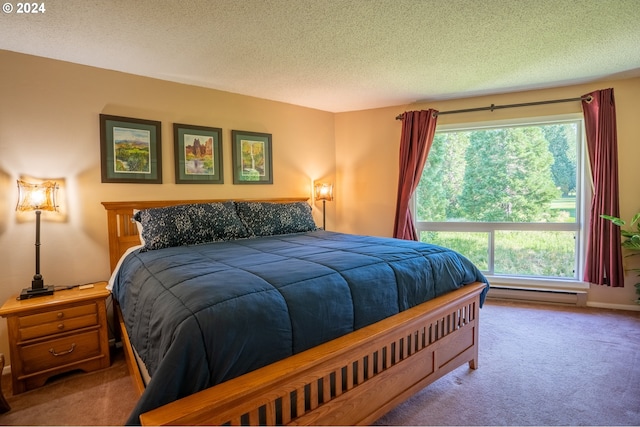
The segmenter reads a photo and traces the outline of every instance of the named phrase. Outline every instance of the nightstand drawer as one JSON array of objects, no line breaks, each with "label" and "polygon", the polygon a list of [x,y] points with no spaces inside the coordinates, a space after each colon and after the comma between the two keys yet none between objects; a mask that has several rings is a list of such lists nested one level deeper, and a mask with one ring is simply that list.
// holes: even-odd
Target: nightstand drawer
[{"label": "nightstand drawer", "polygon": [[64,318],[63,319],[26,328],[19,329],[19,340],[23,341],[35,338],[52,335],[53,334],[77,329],[98,324],[98,317],[97,313],[87,315],[78,317]]},{"label": "nightstand drawer", "polygon": [[93,356],[99,356],[101,353],[100,340],[100,329],[95,330],[47,341],[36,344],[21,346],[19,350],[23,365],[23,374],[28,374],[43,371],[50,368],[55,368],[62,365],[84,360]]},{"label": "nightstand drawer", "polygon": [[62,308],[41,313],[36,314],[19,316],[19,328],[26,328],[39,325],[46,323],[92,314],[98,314],[97,306],[94,302],[77,306]]}]

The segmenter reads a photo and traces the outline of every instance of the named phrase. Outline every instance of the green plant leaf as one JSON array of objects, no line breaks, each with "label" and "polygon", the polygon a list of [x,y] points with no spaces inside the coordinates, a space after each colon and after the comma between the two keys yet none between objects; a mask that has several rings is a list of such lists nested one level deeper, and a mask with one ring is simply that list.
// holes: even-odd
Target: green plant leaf
[{"label": "green plant leaf", "polygon": [[639,223],[640,217],[640,212],[637,212],[632,219],[631,226],[632,228],[635,223],[638,231],[640,232],[640,221]]},{"label": "green plant leaf", "polygon": [[601,214],[603,215],[600,215],[601,218],[609,220],[613,222],[613,224],[614,224],[621,227],[626,225],[626,222],[620,218],[608,215]]}]

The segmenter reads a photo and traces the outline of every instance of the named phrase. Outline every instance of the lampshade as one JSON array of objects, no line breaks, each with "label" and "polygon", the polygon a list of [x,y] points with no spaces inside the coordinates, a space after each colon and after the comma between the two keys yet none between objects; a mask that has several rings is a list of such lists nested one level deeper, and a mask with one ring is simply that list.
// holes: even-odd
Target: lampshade
[{"label": "lampshade", "polygon": [[318,200],[331,201],[333,198],[333,185],[329,183],[317,183],[315,186],[315,199]]},{"label": "lampshade", "polygon": [[40,183],[30,183],[22,180],[18,180],[19,199],[16,207],[16,211],[57,211],[56,196],[58,188],[56,182],[48,181]]}]

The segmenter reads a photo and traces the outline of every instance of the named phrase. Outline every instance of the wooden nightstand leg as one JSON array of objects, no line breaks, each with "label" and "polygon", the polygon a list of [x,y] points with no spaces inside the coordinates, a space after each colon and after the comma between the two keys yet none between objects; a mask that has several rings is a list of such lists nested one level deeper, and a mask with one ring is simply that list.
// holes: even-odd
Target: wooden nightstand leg
[{"label": "wooden nightstand leg", "polygon": [[10,406],[6,400],[3,393],[2,388],[2,372],[4,368],[5,365],[5,361],[4,354],[0,353],[0,413],[4,413],[10,410]]}]

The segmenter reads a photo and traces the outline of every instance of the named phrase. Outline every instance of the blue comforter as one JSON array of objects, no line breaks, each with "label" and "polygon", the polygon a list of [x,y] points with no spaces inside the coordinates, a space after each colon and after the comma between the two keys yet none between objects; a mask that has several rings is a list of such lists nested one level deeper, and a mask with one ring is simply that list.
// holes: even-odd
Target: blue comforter
[{"label": "blue comforter", "polygon": [[120,305],[131,342],[145,363],[152,378],[127,423],[137,424],[141,413],[308,349],[475,281],[488,283],[479,270],[460,254],[442,247],[404,240],[343,234],[321,231],[246,239],[133,253],[128,256],[115,276],[113,294]]}]

